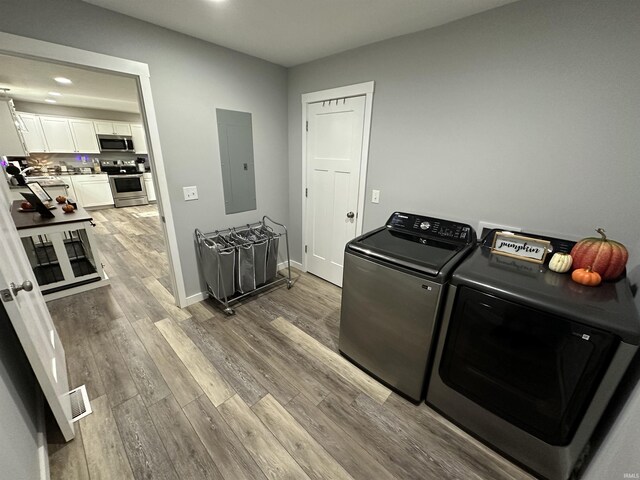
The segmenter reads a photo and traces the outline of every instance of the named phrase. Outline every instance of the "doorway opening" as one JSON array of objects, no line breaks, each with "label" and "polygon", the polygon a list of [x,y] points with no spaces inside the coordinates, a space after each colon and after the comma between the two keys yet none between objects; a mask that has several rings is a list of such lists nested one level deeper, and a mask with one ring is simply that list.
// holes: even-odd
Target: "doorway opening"
[{"label": "doorway opening", "polygon": [[[17,110],[27,115],[56,118],[89,120],[87,128],[100,139],[101,135],[135,138],[134,148],[127,152],[107,152],[102,148],[87,153],[80,151],[62,153],[58,146],[55,152],[37,152],[30,156],[32,165],[49,173],[57,168],[60,173],[73,174],[71,195],[89,207],[96,220],[96,231],[107,274],[130,280],[134,271],[138,278],[156,279],[128,286],[152,290],[170,305],[186,306],[186,297],[178,253],[176,237],[151,93],[148,68],[146,64],[8,34],[0,33],[3,48],[0,52],[0,59],[22,68],[24,75],[16,77],[17,85],[0,85],[13,90]],[[108,175],[100,170],[110,163],[121,165],[123,160],[137,171],[145,169],[137,181],[152,203],[124,208],[111,207],[113,188]],[[53,83],[52,78],[67,75],[77,75],[75,102],[63,83],[52,86],[45,96],[52,102],[34,102],[27,91],[42,89],[45,83],[38,85],[29,69],[42,74],[46,81]],[[96,182],[74,181],[76,173],[94,175]],[[113,132],[100,131],[103,128],[114,128]],[[56,75],[44,75],[48,71]]]}]

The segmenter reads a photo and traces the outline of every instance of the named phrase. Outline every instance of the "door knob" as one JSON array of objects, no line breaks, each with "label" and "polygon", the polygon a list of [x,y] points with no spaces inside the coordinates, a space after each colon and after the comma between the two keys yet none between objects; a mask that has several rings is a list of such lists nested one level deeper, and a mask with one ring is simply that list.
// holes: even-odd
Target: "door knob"
[{"label": "door knob", "polygon": [[350,211],[352,212],[348,212],[347,214],[347,218],[351,219],[354,218],[355,215],[354,212]]},{"label": "door knob", "polygon": [[10,288],[15,297],[18,293],[20,292],[19,291],[23,290],[28,292],[33,290],[33,285],[31,281],[26,280],[21,284],[23,285],[16,285],[13,281],[10,285]]}]

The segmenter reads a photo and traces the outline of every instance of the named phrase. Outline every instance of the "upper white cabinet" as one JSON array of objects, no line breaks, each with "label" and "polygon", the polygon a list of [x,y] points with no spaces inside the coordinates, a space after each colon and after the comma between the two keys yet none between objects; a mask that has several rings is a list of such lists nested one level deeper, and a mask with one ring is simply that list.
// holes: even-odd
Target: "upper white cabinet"
[{"label": "upper white cabinet", "polygon": [[131,124],[131,133],[133,141],[135,153],[138,154],[148,154],[148,151],[145,132],[143,126],[139,124]]},{"label": "upper white cabinet", "polygon": [[0,100],[0,155],[15,156],[25,156],[25,147],[21,132],[19,131],[16,123],[17,119],[12,100],[8,99]]},{"label": "upper white cabinet", "polygon": [[79,119],[69,119],[69,123],[71,130],[77,153],[100,153],[100,150],[95,131],[94,126],[92,121]]},{"label": "upper white cabinet", "polygon": [[39,117],[37,115],[25,113],[19,113],[18,115],[27,129],[23,131],[23,135],[28,152],[31,153],[47,152],[47,145],[44,136]]},{"label": "upper white cabinet", "polygon": [[33,153],[45,152],[54,153],[71,153],[96,154],[100,152],[93,121],[81,119],[38,115],[26,113],[18,113],[27,129],[23,134],[28,152]]},{"label": "upper white cabinet", "polygon": [[60,117],[49,117],[41,116],[40,119],[46,142],[48,152],[57,153],[76,153],[76,149],[68,119]]},{"label": "upper white cabinet", "polygon": [[102,121],[94,121],[95,130],[97,134],[113,135],[117,135],[132,136],[131,125],[127,123],[118,122]]}]

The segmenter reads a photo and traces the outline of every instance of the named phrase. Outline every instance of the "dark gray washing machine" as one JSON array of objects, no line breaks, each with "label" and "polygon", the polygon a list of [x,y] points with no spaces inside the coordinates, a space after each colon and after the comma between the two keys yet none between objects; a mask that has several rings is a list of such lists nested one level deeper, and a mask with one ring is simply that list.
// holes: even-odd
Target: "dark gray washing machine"
[{"label": "dark gray washing machine", "polygon": [[346,245],[345,252],[339,343],[339,350],[345,357],[368,373],[411,400],[418,402],[423,398],[425,381],[429,364],[432,339],[439,317],[442,300],[451,271],[474,247],[476,240],[475,232],[469,225],[425,216],[396,212],[390,217],[385,226],[360,236]]},{"label": "dark gray washing machine", "polygon": [[[570,476],[603,412],[640,344],[640,320],[627,278],[595,287],[582,286],[572,281],[569,273],[561,274],[550,271],[547,266],[491,253],[493,230],[478,248],[458,266],[452,276],[444,310],[426,401],[430,405],[460,426],[532,471],[552,480],[564,480]],[[522,235],[550,240],[554,251],[569,252],[574,242],[529,234]]]}]

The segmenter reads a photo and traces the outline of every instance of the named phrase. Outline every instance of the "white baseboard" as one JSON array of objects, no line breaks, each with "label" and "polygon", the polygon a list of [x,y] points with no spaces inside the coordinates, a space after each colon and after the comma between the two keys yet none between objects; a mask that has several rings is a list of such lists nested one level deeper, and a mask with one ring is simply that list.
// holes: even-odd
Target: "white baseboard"
[{"label": "white baseboard", "polygon": [[207,298],[208,294],[205,292],[200,292],[186,298],[186,304],[183,306],[189,306],[199,302]]},{"label": "white baseboard", "polygon": [[[291,267],[295,268],[299,270],[303,271],[303,267],[301,263],[297,262],[298,261],[291,260]],[[278,264],[278,270],[280,270],[287,267],[287,263],[288,262],[284,261]]]},{"label": "white baseboard", "polygon": [[[200,292],[186,298],[186,303],[183,308],[194,304],[206,299],[208,296],[208,292]],[[303,272],[303,267],[301,263],[291,260],[291,267],[295,268]],[[288,262],[284,261],[278,264],[278,271],[287,267],[287,263]]]}]

